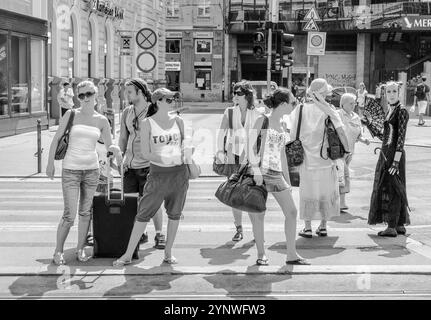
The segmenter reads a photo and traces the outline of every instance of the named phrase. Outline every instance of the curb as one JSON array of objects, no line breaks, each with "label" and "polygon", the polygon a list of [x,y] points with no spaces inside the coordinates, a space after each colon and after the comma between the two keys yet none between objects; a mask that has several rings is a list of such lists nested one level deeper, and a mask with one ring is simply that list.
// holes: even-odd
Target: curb
[{"label": "curb", "polygon": [[376,265],[372,266],[366,265],[348,265],[330,266],[326,265],[312,266],[250,266],[230,267],[226,266],[214,267],[200,267],[196,266],[186,267],[173,267],[169,266],[151,267],[145,267],[138,264],[119,269],[114,269],[111,267],[101,271],[101,267],[88,267],[82,268],[65,266],[55,266],[53,265],[36,268],[27,267],[17,268],[0,268],[0,277],[25,276],[58,276],[66,273],[73,276],[154,276],[177,275],[261,275],[265,274],[282,275],[307,275],[324,274],[328,275],[359,274],[404,275],[431,275],[431,265]]}]

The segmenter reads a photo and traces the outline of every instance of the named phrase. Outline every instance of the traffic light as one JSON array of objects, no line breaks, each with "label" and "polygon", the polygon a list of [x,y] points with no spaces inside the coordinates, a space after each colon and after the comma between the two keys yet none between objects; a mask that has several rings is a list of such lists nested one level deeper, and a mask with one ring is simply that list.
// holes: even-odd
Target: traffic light
[{"label": "traffic light", "polygon": [[281,57],[279,53],[276,53],[274,57],[274,66],[273,70],[276,71],[280,71],[282,69],[281,64]]},{"label": "traffic light", "polygon": [[293,66],[294,60],[293,62],[293,57],[294,49],[292,46],[292,42],[294,38],[294,35],[281,32],[281,33],[280,37],[281,41],[280,49],[282,57],[282,62],[281,64],[283,68]]},{"label": "traffic light", "polygon": [[263,58],[266,50],[265,49],[265,37],[264,33],[259,31],[260,32],[255,32],[253,35],[253,52],[254,56],[258,59]]}]

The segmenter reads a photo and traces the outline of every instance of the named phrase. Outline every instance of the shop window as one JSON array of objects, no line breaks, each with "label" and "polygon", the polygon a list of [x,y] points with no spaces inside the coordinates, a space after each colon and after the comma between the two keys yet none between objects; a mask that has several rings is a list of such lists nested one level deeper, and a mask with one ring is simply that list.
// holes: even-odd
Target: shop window
[{"label": "shop window", "polygon": [[179,5],[178,0],[167,0],[166,3],[166,12],[167,17],[178,17],[179,15]]},{"label": "shop window", "polygon": [[199,1],[198,10],[198,16],[203,17],[209,17],[210,15],[210,0],[201,0]]},{"label": "shop window", "polygon": [[166,42],[166,53],[180,53],[181,41],[182,40],[176,39],[167,39]]},{"label": "shop window", "polygon": [[195,42],[196,54],[211,54],[212,52],[212,40],[210,39],[196,39]]},{"label": "shop window", "polygon": [[11,111],[12,115],[29,113],[29,103],[28,105],[29,89],[28,80],[29,69],[27,57],[27,38],[18,36],[11,36],[11,56],[15,57],[10,62],[10,76],[12,100],[11,105]]},{"label": "shop window", "polygon": [[7,76],[8,64],[7,47],[8,49],[7,42],[7,36],[4,34],[0,34],[0,117],[9,115],[8,91],[8,81]]},{"label": "shop window", "polygon": [[211,90],[211,69],[195,69],[195,88],[202,90]]},{"label": "shop window", "polygon": [[46,83],[45,58],[45,45],[43,41],[38,39],[32,39],[31,42],[31,108],[31,113],[46,111],[46,99],[45,95]]}]

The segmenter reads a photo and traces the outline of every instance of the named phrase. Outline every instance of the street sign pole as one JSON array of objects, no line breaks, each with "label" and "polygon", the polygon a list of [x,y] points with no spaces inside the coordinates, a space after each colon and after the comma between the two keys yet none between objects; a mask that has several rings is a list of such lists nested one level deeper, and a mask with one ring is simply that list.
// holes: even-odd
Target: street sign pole
[{"label": "street sign pole", "polygon": [[307,64],[306,79],[306,88],[307,90],[309,86],[310,70],[309,72],[310,64],[310,55],[307,55]]},{"label": "street sign pole", "polygon": [[267,62],[267,91],[268,95],[270,93],[271,81],[271,66],[272,60],[271,62],[272,54],[272,22],[269,22],[270,27],[268,29],[268,44],[267,55],[268,53]]}]

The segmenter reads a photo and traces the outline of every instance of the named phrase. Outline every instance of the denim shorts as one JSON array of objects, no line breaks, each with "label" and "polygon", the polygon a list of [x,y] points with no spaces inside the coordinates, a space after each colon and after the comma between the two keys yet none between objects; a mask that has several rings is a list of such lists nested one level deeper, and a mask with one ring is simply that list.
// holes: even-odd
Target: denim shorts
[{"label": "denim shorts", "polygon": [[99,182],[99,169],[83,170],[73,170],[62,168],[62,185],[64,204],[64,211],[62,219],[62,225],[72,226],[74,222],[77,212],[78,212],[80,220],[82,218],[88,219],[90,218],[92,202]]},{"label": "denim shorts", "polygon": [[262,174],[265,185],[268,192],[274,193],[281,192],[287,190],[291,190],[291,186],[287,183],[284,177],[282,172],[275,171],[270,169],[262,169]]},{"label": "denim shorts", "polygon": [[168,216],[170,220],[180,220],[184,206],[189,185],[189,173],[186,165],[182,165],[173,167],[161,167],[151,164],[150,168],[150,172],[147,177],[147,181],[144,187],[143,196],[138,206],[138,211],[136,220],[140,222],[149,222],[152,217],[157,213],[163,202]]}]

